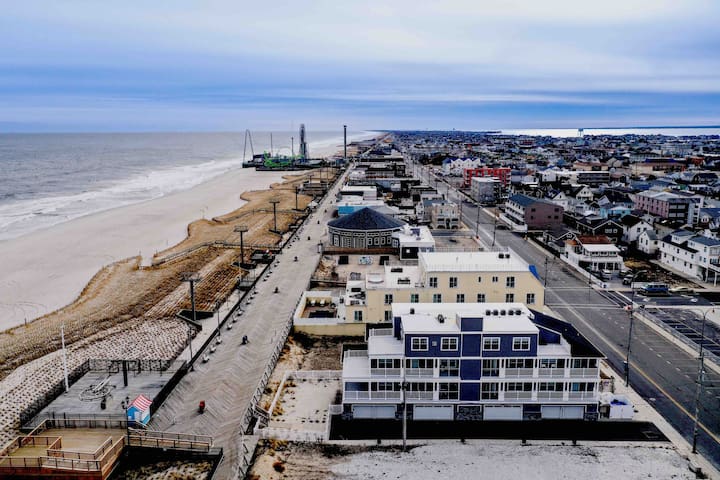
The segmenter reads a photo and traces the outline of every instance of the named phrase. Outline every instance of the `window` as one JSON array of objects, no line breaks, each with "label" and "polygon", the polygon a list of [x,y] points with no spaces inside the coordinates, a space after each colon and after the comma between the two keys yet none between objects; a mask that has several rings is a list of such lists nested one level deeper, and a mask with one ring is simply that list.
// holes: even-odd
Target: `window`
[{"label": "window", "polygon": [[498,383],[481,383],[481,400],[498,400]]},{"label": "window", "polygon": [[391,294],[385,294],[384,297],[384,303],[385,305],[389,305],[393,303],[393,295]]},{"label": "window", "polygon": [[495,377],[499,376],[499,372],[500,360],[498,359],[482,359],[482,368],[481,375],[484,377],[490,376]]},{"label": "window", "polygon": [[454,351],[458,350],[458,339],[455,337],[441,337],[441,351]]},{"label": "window", "polygon": [[505,359],[507,369],[519,369],[521,368],[532,369],[534,365],[534,359]]},{"label": "window", "polygon": [[442,303],[442,294],[433,294],[433,303]]},{"label": "window", "polygon": [[371,359],[371,368],[383,368],[381,369],[390,368],[395,368],[399,369],[401,365],[401,359]]},{"label": "window", "polygon": [[457,288],[458,284],[458,278],[456,277],[449,277],[449,288]]},{"label": "window", "polygon": [[459,400],[459,383],[439,383],[439,400]]},{"label": "window", "polygon": [[508,276],[510,277],[506,277],[506,288],[514,288],[515,286],[515,277],[513,276]]},{"label": "window", "polygon": [[511,303],[515,301],[514,298],[514,294],[510,293],[508,294],[506,294],[505,302],[507,303]]},{"label": "window", "polygon": [[385,322],[389,322],[392,321],[392,312],[391,310],[388,310],[384,311],[384,318]]},{"label": "window", "polygon": [[486,299],[486,297],[484,293],[478,293],[477,296],[477,303],[485,303]]},{"label": "window", "polygon": [[572,359],[571,368],[597,368],[597,359],[591,358],[586,358],[582,359]]},{"label": "window", "polygon": [[410,303],[419,303],[419,294],[411,294],[410,297]]},{"label": "window", "polygon": [[439,362],[439,377],[459,377],[459,360],[455,359],[440,359]]},{"label": "window", "polygon": [[459,303],[464,303],[465,301],[465,295],[463,294],[457,294],[456,297],[456,302]]},{"label": "window", "polygon": [[411,351],[428,351],[428,337],[413,337],[411,340]]},{"label": "window", "polygon": [[510,392],[528,392],[532,391],[532,383],[528,382],[508,382],[506,385],[505,391]]},{"label": "window", "polygon": [[572,392],[593,392],[595,387],[595,383],[575,382],[570,384],[569,390]]},{"label": "window", "polygon": [[438,284],[438,280],[437,277],[429,277],[428,283],[430,288],[437,288]]},{"label": "window", "polygon": [[563,383],[559,382],[542,382],[538,383],[538,391],[553,391],[562,392],[563,390]]},{"label": "window", "polygon": [[540,368],[564,368],[564,359],[541,359],[540,362]]},{"label": "window", "polygon": [[431,392],[435,389],[433,389],[433,384],[431,383],[419,383],[413,382],[408,385],[408,391],[415,392]]},{"label": "window", "polygon": [[492,278],[492,282],[495,283],[499,282],[498,281],[498,277],[497,276],[493,276]]},{"label": "window", "polygon": [[530,350],[530,337],[517,337],[513,339],[513,344],[512,349],[515,351],[526,351]]},{"label": "window", "polygon": [[488,351],[500,351],[500,337],[487,337],[483,339],[483,350]]},{"label": "window", "polygon": [[478,276],[478,283],[482,283],[482,277],[480,276]]},{"label": "window", "polygon": [[378,382],[376,383],[371,383],[371,391],[401,391],[400,383],[396,382]]},{"label": "window", "polygon": [[406,359],[406,368],[412,369],[416,369],[420,368],[425,369],[434,369],[434,359],[427,359],[419,358],[417,359]]},{"label": "window", "polygon": [[362,311],[358,310],[357,310],[355,311],[354,312],[354,320],[357,322],[362,322],[363,320],[363,315]]},{"label": "window", "polygon": [[528,293],[526,296],[526,304],[531,305],[535,304],[535,294],[533,293]]}]

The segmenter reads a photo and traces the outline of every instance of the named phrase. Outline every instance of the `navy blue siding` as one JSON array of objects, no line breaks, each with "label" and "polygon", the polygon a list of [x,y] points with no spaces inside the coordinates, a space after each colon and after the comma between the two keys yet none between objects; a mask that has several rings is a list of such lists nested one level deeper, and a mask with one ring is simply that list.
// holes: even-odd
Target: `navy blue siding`
[{"label": "navy blue siding", "polygon": [[401,317],[397,316],[393,318],[393,334],[395,338],[400,339],[401,337],[401,330],[402,321]]},{"label": "navy blue siding", "polygon": [[[537,334],[504,334],[492,335],[488,334],[487,337],[500,337],[500,351],[483,351],[483,356],[492,358],[499,357],[533,357],[537,356]],[[530,349],[523,351],[514,351],[512,348],[514,337],[530,337]]]},{"label": "navy blue siding", "polygon": [[479,398],[479,383],[460,383],[460,400],[465,401],[477,401]]},{"label": "navy blue siding", "polygon": [[480,379],[481,367],[481,360],[461,360],[460,365],[460,378],[464,380],[473,380]]},{"label": "navy blue siding", "polygon": [[[407,357],[460,357],[460,336],[456,334],[434,335],[409,335],[405,335],[405,353]],[[458,342],[458,350],[446,351],[441,351],[441,338],[445,337],[456,338]],[[412,342],[412,338],[428,338],[428,350],[424,351],[415,351],[411,350]]]},{"label": "navy blue siding", "polygon": [[462,348],[462,356],[480,356],[481,342],[482,335],[477,334],[467,334],[463,335]]},{"label": "navy blue siding", "polygon": [[539,334],[541,342],[547,344],[555,344],[560,343],[560,334],[543,328],[539,326]]},{"label": "navy blue siding", "polygon": [[483,330],[483,318],[476,318],[466,317],[468,318],[463,317],[461,320],[461,331],[478,331],[478,332]]}]

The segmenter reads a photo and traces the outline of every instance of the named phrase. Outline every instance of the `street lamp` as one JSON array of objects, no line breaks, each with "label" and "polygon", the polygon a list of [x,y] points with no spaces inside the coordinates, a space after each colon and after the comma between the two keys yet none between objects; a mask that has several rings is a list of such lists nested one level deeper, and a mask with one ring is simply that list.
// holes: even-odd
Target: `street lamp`
[{"label": "street lamp", "polygon": [[281,201],[277,198],[274,198],[268,201],[271,203],[273,207],[273,213],[274,227],[272,231],[275,233],[279,233],[277,229],[277,223],[276,210],[277,204]]},{"label": "street lamp", "polygon": [[699,359],[698,366],[697,383],[695,399],[695,404],[694,421],[693,434],[692,453],[697,454],[697,444],[698,430],[700,398],[704,382],[704,376],[705,372],[704,367],[704,354],[705,332],[706,318],[709,312],[714,312],[714,309],[704,311],[702,317],[701,332],[701,336],[699,350]]},{"label": "street lamp", "polygon": [[629,386],[630,360],[631,346],[632,334],[634,322],[634,302],[635,290],[634,285],[636,277],[645,271],[640,270],[633,275],[631,281],[631,291],[632,289],[630,304],[626,308],[628,312],[630,321],[629,326],[628,338],[626,352],[626,358],[624,366],[625,380],[625,387]]},{"label": "street lamp", "polygon": [[240,248],[241,252],[239,265],[241,268],[244,264],[244,233],[248,231],[249,227],[246,225],[239,225],[234,228],[233,232],[240,234]]}]

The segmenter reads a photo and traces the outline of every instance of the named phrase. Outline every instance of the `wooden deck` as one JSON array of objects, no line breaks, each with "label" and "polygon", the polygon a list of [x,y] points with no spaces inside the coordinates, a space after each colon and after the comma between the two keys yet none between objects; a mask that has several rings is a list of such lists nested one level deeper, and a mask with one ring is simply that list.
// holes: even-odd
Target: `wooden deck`
[{"label": "wooden deck", "polygon": [[[224,448],[224,458],[217,471],[216,478],[236,478],[240,461],[241,422],[262,377],[280,334],[288,323],[299,299],[319,261],[318,245],[331,214],[324,213],[322,205],[309,219],[293,245],[276,256],[280,265],[270,267],[273,273],[258,282],[257,294],[251,303],[242,306],[244,313],[231,330],[222,329],[223,342],[212,355],[208,363],[196,363],[193,371],[187,374],[153,417],[150,429],[212,435],[215,445]],[[202,399],[207,405],[205,413],[199,414],[196,407]],[[242,335],[248,335],[249,343],[241,346]],[[281,293],[272,293],[276,286]],[[301,260],[294,263],[293,256]]]}]

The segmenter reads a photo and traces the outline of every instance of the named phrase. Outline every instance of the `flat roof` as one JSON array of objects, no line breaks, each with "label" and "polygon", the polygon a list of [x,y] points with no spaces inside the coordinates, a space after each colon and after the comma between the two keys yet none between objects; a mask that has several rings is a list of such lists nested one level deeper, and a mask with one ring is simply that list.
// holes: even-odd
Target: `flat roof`
[{"label": "flat roof", "polygon": [[[532,313],[523,303],[394,303],[392,307],[393,316],[402,316],[403,332],[410,333],[424,332],[433,333],[459,333],[460,329],[457,320],[457,316],[464,317],[483,318],[483,331],[499,333],[506,332],[510,333],[526,331],[535,333],[537,329],[530,318]],[[521,315],[486,315],[488,309],[492,312],[497,311],[521,310]],[[442,324],[437,320],[438,315],[443,315],[445,320]],[[414,314],[410,314],[410,309],[414,309]]]},{"label": "flat roof", "polygon": [[583,244],[582,245],[585,250],[592,252],[596,252],[611,251],[615,253],[619,253],[621,251],[615,245],[611,244]]},{"label": "flat roof", "polygon": [[510,249],[508,251],[498,252],[422,252],[418,254],[419,262],[423,265],[426,272],[441,271],[459,271],[468,272],[475,271],[479,272],[490,271],[513,271],[522,272],[529,271],[529,265]]},{"label": "flat roof", "polygon": [[415,289],[417,284],[420,280],[420,270],[418,266],[388,266],[386,265],[383,272],[368,272],[365,277],[366,281],[365,285],[367,289],[392,288],[410,288]]}]

